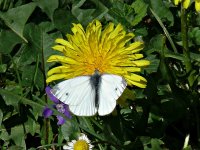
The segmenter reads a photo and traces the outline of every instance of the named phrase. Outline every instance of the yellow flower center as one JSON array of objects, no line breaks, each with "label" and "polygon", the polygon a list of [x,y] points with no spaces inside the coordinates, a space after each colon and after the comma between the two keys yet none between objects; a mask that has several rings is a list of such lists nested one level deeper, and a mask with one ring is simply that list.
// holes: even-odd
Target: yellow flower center
[{"label": "yellow flower center", "polygon": [[78,140],[74,145],[74,150],[89,150],[89,146],[87,142],[84,140]]},{"label": "yellow flower center", "polygon": [[96,53],[93,57],[89,57],[85,56],[87,57],[84,65],[82,66],[85,66],[84,73],[84,75],[89,75],[87,74],[91,75],[96,71],[94,70],[98,70],[101,73],[105,73],[106,71],[109,67],[109,62],[106,60],[108,59],[106,59],[101,56],[99,55],[101,54]]}]

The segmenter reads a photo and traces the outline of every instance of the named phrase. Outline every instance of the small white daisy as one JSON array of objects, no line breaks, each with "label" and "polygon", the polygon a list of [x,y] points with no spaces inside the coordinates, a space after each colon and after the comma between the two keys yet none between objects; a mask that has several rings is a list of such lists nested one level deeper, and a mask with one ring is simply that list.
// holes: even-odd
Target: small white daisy
[{"label": "small white daisy", "polygon": [[73,141],[66,143],[68,144],[63,146],[63,150],[92,150],[93,146],[94,145],[90,144],[90,141],[86,135],[82,133],[79,137],[78,140],[71,140]]}]

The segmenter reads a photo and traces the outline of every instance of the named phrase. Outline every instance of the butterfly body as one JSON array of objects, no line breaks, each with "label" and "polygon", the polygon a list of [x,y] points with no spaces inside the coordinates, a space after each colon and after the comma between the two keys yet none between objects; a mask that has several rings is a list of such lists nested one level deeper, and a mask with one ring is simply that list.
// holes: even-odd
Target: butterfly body
[{"label": "butterfly body", "polygon": [[80,76],[70,79],[61,82],[54,86],[51,92],[56,97],[61,101],[66,104],[69,105],[69,108],[71,112],[78,116],[91,116],[96,115],[97,111],[100,116],[106,115],[112,112],[114,109],[116,105],[116,100],[120,97],[127,85],[126,81],[120,76],[111,74],[100,74],[97,70],[93,75],[89,76]]},{"label": "butterfly body", "polygon": [[99,71],[95,71],[95,74],[91,76],[90,81],[90,83],[92,87],[95,91],[95,106],[98,110],[99,104],[99,89],[101,81],[101,75],[97,72]]}]

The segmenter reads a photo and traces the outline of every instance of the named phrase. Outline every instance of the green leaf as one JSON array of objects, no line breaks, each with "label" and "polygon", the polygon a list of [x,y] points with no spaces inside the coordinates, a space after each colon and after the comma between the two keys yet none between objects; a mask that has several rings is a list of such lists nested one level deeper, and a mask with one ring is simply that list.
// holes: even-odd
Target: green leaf
[{"label": "green leaf", "polygon": [[157,1],[153,0],[150,0],[151,6],[151,7],[153,10],[159,17],[160,19],[161,17],[162,21],[165,21],[166,20],[170,22],[169,26],[173,26],[174,22],[174,18],[173,15],[169,9],[169,8],[166,7],[165,2],[164,4],[162,0],[155,0]]},{"label": "green leaf", "polygon": [[10,138],[8,133],[6,129],[4,128],[2,127],[4,126],[1,126],[0,139],[4,141],[8,141]]},{"label": "green leaf", "polygon": [[[101,19],[106,15],[109,10],[101,1],[97,0],[92,0],[88,1],[84,0],[78,0],[74,1],[74,2],[72,6],[72,12],[73,16],[75,16],[79,22],[80,22],[85,26],[91,21],[95,19],[101,20],[99,19]],[[84,5],[90,6],[87,8],[83,8],[85,7]]]},{"label": "green leaf", "polygon": [[[16,106],[20,100],[21,99],[16,98],[18,97],[13,97],[13,96],[7,93],[1,92],[0,90],[0,93],[2,96],[4,100],[7,105],[12,105]],[[9,85],[5,87],[5,91],[7,91],[13,93],[18,94],[22,92],[21,89],[21,87],[17,85]]]},{"label": "green leaf", "polygon": [[193,27],[189,33],[189,37],[193,40],[196,45],[200,45],[200,28],[199,27],[195,27],[194,29]]},{"label": "green leaf", "polygon": [[78,23],[78,20],[74,17],[70,11],[66,11],[65,9],[59,9],[57,10],[56,10],[53,17],[53,21],[54,25],[58,30],[63,31],[61,32],[65,35],[66,33],[70,33],[71,31],[72,23]]},{"label": "green leaf", "polygon": [[40,126],[38,125],[36,121],[29,117],[28,116],[28,121],[24,124],[26,124],[26,132],[29,132],[33,137],[35,134],[36,133],[40,133],[40,129],[39,131]]},{"label": "green leaf", "polygon": [[164,142],[162,140],[154,138],[146,137],[141,137],[141,141],[142,141],[144,146],[144,150],[161,150],[162,149],[161,146],[162,144],[163,146]]},{"label": "green leaf", "polygon": [[156,55],[150,55],[145,58],[150,61],[150,65],[147,67],[143,69],[149,74],[157,72],[160,62],[160,60],[156,58]]},{"label": "green leaf", "polygon": [[200,54],[198,53],[194,53],[190,52],[190,57],[194,60],[198,62],[200,62]]},{"label": "green leaf", "polygon": [[161,52],[163,48],[164,43],[165,45],[165,36],[162,34],[158,34],[160,35],[156,35],[153,37],[152,38],[150,41],[149,45],[149,49],[152,49],[147,51],[150,51],[150,53],[155,52],[161,53]]},{"label": "green leaf", "polygon": [[14,141],[17,146],[19,146],[23,147],[24,150],[26,146],[25,141],[24,129],[22,125],[18,126],[16,126],[12,128],[11,129],[11,133],[10,138]]},{"label": "green leaf", "polygon": [[135,28],[134,34],[136,34],[136,36],[143,36],[143,37],[148,35],[148,33],[147,28],[137,28],[136,30]]},{"label": "green leaf", "polygon": [[174,53],[169,51],[170,52],[166,52],[165,55],[166,58],[172,58],[182,61],[184,61],[184,59],[183,55],[178,53]]},{"label": "green leaf", "polygon": [[62,133],[61,128],[59,128],[58,135],[58,143],[60,146],[63,142],[64,138]]},{"label": "green leaf", "polygon": [[67,120],[66,123],[61,126],[61,131],[64,138],[64,139],[68,140],[67,141],[72,139],[76,139],[80,132],[79,130],[78,123],[76,120],[75,116],[74,118],[70,119],[72,120]]},{"label": "green leaf", "polygon": [[191,145],[186,146],[188,147],[183,148],[183,150],[193,150],[191,146]]},{"label": "green leaf", "polygon": [[147,13],[147,10],[148,4],[146,3],[142,0],[136,0],[130,5],[127,4],[120,1],[114,1],[113,6],[110,8],[109,13],[117,23],[119,22],[128,27],[129,26],[134,26],[141,22],[144,16],[145,17]]},{"label": "green leaf", "polygon": [[26,42],[29,42],[24,38],[23,33],[23,31],[25,24],[35,8],[35,3],[30,3],[14,8],[10,9],[6,12],[0,12],[0,18],[5,22],[7,26],[21,38]]},{"label": "green leaf", "polygon": [[7,69],[7,64],[1,64],[0,67],[0,73],[5,73]]},{"label": "green leaf", "polygon": [[44,32],[46,32],[44,33],[50,32],[55,29],[53,23],[48,21],[43,21],[45,22],[41,22],[39,25],[39,26],[42,30]]},{"label": "green leaf", "polygon": [[32,65],[28,65],[23,68],[22,79],[22,85],[25,86],[30,86],[30,87],[34,85],[35,86],[40,87],[38,88],[43,89],[44,87],[44,77],[41,71],[37,66]]},{"label": "green leaf", "polygon": [[87,25],[90,21],[92,21],[94,17],[93,16],[92,14],[94,13],[95,9],[85,9],[87,10],[76,9],[76,11],[74,11],[73,15],[76,16],[77,16],[77,20],[83,24],[83,25]]},{"label": "green leaf", "polygon": [[46,13],[51,20],[53,20],[53,16],[54,12],[58,7],[58,0],[35,0],[33,1],[37,3],[36,4],[42,9],[42,11]]},{"label": "green leaf", "polygon": [[72,7],[72,11],[76,11],[76,9],[77,9],[83,5],[86,1],[87,0],[75,0]]},{"label": "green leaf", "polygon": [[161,149],[161,145],[162,145],[165,143],[159,139],[153,139],[155,138],[151,139],[151,143],[152,147],[153,150],[160,150]]},{"label": "green leaf", "polygon": [[9,150],[24,150],[26,149],[20,146],[11,146],[10,145]]},{"label": "green leaf", "polygon": [[33,84],[33,80],[35,71],[35,66],[28,65],[23,68],[22,79],[22,86],[31,86]]},{"label": "green leaf", "polygon": [[120,1],[115,1],[117,2],[114,2],[112,7],[109,10],[109,14],[114,18],[115,22],[119,23],[119,22],[124,25],[126,26],[130,26],[132,22],[134,19],[134,10],[131,6]]},{"label": "green leaf", "polygon": [[27,150],[38,150],[35,148],[30,148]]},{"label": "green leaf", "polygon": [[1,40],[0,45],[0,53],[9,54],[13,49],[15,45],[22,42],[22,40],[18,37],[20,36],[17,36],[14,32],[6,30],[2,30],[0,33],[0,42]]},{"label": "green leaf", "polygon": [[54,45],[54,39],[50,37],[47,33],[45,33],[43,29],[40,28],[40,26],[37,26],[33,24],[30,24],[26,25],[24,33],[25,33],[25,37],[28,39],[29,43],[24,45],[19,61],[20,64],[23,68],[24,64],[30,64],[37,61],[39,58],[39,62],[40,62],[44,65],[43,68],[43,70],[44,68],[46,73],[50,66],[50,63],[46,63],[46,61],[50,55],[57,53],[55,52],[57,51],[53,51],[51,47]]},{"label": "green leaf", "polygon": [[127,99],[134,100],[135,100],[135,96],[134,92],[130,90],[129,90],[127,87],[117,101],[117,103],[121,105],[122,106],[127,106],[128,104],[127,103]]},{"label": "green leaf", "polygon": [[109,9],[106,7],[107,5],[109,3],[106,3],[106,6],[101,2],[102,1],[96,0],[89,0],[91,1],[96,5],[96,9],[93,15],[94,17],[95,18],[99,20],[100,20],[108,13]]},{"label": "green leaf", "polygon": [[[15,90],[11,91],[12,90],[1,89],[0,87],[0,94],[4,99],[6,99],[4,98],[9,99],[9,103],[11,104],[15,104],[19,102],[19,101],[24,104],[27,104],[33,107],[38,107],[43,109],[45,105],[44,102],[38,101],[40,102],[35,102],[33,101],[18,95],[18,94],[13,93],[16,91]],[[20,92],[15,92],[17,93],[18,93]]]},{"label": "green leaf", "polygon": [[93,14],[95,11],[95,9],[91,8],[87,9],[83,9],[79,8],[87,1],[85,0],[81,0],[79,1],[75,1],[75,2],[72,6],[72,13],[75,17],[76,15],[77,20],[83,24],[86,25],[91,21],[94,19]]},{"label": "green leaf", "polygon": [[136,0],[136,1],[132,3],[131,7],[134,8],[135,14],[134,20],[131,22],[132,26],[133,26],[137,25],[141,20],[142,22],[142,19],[146,16],[147,12],[148,4],[147,4],[142,0]]}]

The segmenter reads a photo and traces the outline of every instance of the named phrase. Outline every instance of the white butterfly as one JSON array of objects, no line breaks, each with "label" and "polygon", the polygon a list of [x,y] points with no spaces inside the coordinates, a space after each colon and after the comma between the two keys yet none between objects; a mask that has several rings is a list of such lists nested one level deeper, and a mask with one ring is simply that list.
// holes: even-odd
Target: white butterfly
[{"label": "white butterfly", "polygon": [[97,111],[100,116],[106,115],[112,112],[114,109],[116,105],[116,100],[120,97],[127,85],[126,81],[120,76],[111,74],[104,74],[100,75],[97,70],[96,72],[95,70],[95,74],[91,76],[81,76],[66,80],[61,82],[54,86],[52,90],[51,89],[52,94],[61,101],[69,106],[70,111],[74,114],[78,116],[91,116],[96,115]]}]

